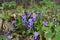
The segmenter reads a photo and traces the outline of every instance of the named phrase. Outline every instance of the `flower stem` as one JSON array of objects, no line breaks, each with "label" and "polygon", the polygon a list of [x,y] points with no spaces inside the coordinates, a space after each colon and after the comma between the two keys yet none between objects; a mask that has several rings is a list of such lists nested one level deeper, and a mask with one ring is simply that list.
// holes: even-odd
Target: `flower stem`
[{"label": "flower stem", "polygon": [[40,33],[40,40],[42,40],[42,35]]}]

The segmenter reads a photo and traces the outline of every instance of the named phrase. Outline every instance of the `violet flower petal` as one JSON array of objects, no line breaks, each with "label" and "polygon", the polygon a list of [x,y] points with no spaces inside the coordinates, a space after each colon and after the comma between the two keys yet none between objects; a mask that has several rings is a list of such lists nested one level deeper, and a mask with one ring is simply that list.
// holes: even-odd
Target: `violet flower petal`
[{"label": "violet flower petal", "polygon": [[46,21],[44,21],[41,23],[45,26],[49,26],[48,25]]},{"label": "violet flower petal", "polygon": [[32,17],[33,21],[37,20],[36,19],[36,16],[35,15]]},{"label": "violet flower petal", "polygon": [[33,36],[33,40],[34,38],[36,40],[39,34],[39,33],[35,31]]}]

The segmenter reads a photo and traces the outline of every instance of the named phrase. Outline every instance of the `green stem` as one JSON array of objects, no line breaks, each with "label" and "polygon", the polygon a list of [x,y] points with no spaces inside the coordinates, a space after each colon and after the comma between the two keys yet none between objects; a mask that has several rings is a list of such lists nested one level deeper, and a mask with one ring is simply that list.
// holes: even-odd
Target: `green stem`
[{"label": "green stem", "polygon": [[40,40],[42,40],[42,35],[40,33]]},{"label": "green stem", "polygon": [[43,32],[39,31],[40,36],[40,40],[42,40],[42,33]]}]

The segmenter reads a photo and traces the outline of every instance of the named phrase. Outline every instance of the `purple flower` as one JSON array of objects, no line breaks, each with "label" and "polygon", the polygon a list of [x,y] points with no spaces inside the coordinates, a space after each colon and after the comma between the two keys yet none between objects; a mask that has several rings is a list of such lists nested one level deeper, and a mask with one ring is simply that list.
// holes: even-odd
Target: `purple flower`
[{"label": "purple flower", "polygon": [[52,22],[56,20],[57,18],[57,16],[54,17],[49,20]]},{"label": "purple flower", "polygon": [[31,17],[28,21],[29,23],[34,21],[32,19]]},{"label": "purple flower", "polygon": [[53,18],[52,17],[50,21],[52,22],[56,20],[56,17]]},{"label": "purple flower", "polygon": [[30,18],[28,21],[28,29],[31,29],[33,26],[33,20]]},{"label": "purple flower", "polygon": [[10,35],[10,31],[9,31],[4,34],[6,36]]},{"label": "purple flower", "polygon": [[30,13],[26,16],[30,17],[32,14]]},{"label": "purple flower", "polygon": [[22,21],[23,25],[26,24],[27,20],[26,19],[26,15],[22,15]]},{"label": "purple flower", "polygon": [[33,21],[37,20],[36,19],[36,15],[32,16]]},{"label": "purple flower", "polygon": [[27,10],[26,12],[25,10],[24,15],[26,15],[27,17],[28,14]]},{"label": "purple flower", "polygon": [[32,29],[32,25],[28,25],[28,29]]},{"label": "purple flower", "polygon": [[26,10],[24,13],[24,15],[25,15],[29,17],[33,14],[27,12]]},{"label": "purple flower", "polygon": [[36,40],[39,34],[39,33],[35,31],[33,36],[33,40],[34,38]]},{"label": "purple flower", "polygon": [[52,23],[54,21],[52,17],[50,20]]},{"label": "purple flower", "polygon": [[50,20],[51,22],[55,21],[55,18],[51,18]]},{"label": "purple flower", "polygon": [[44,20],[42,23],[44,26],[48,26],[48,23]]}]

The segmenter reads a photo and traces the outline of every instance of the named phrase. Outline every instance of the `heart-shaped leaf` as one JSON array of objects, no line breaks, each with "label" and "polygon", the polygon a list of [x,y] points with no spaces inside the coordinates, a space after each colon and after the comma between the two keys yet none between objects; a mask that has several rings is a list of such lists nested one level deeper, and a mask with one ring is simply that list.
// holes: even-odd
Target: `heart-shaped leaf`
[{"label": "heart-shaped leaf", "polygon": [[57,33],[53,39],[54,40],[60,40],[60,33]]},{"label": "heart-shaped leaf", "polygon": [[8,40],[6,36],[0,35],[0,40]]},{"label": "heart-shaped leaf", "polygon": [[56,32],[59,32],[60,30],[60,26],[57,26],[55,29]]},{"label": "heart-shaped leaf", "polygon": [[50,32],[49,32],[48,33],[47,32],[45,36],[46,38],[50,38],[55,34]]}]

